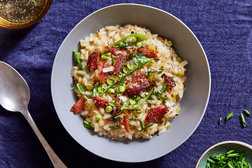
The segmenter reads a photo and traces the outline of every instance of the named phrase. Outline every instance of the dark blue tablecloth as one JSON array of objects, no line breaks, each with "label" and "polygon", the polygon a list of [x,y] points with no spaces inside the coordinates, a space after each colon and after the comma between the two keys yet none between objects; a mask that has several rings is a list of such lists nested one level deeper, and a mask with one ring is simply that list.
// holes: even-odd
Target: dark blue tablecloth
[{"label": "dark blue tablecloth", "polygon": [[[117,0],[101,1],[91,0],[87,1],[73,0],[55,0],[46,16],[36,25],[30,28],[22,30],[12,30],[0,29],[0,60],[5,61],[15,67],[27,81],[31,89],[31,99],[29,107],[31,114],[39,128],[54,150],[65,163],[69,167],[105,167],[147,167],[156,168],[160,167],[177,168],[193,168],[201,154],[209,147],[218,142],[226,140],[239,140],[252,144],[252,117],[246,117],[247,123],[247,128],[242,128],[239,115],[244,107],[252,112],[252,31],[252,0],[227,1],[219,0],[200,1],[174,0],[169,1],[163,0],[158,1],[144,0],[127,0],[121,1]],[[212,83],[211,95],[208,107],[202,122],[192,136],[182,145],[172,152],[158,159],[144,163],[132,164],[114,162],[100,158],[84,149],[71,138],[62,126],[58,119],[51,100],[50,83],[51,72],[53,61],[60,44],[73,27],[87,15],[105,6],[123,2],[135,2],[154,6],[169,12],[181,19],[196,35],[202,44],[207,54],[211,69]],[[0,107],[0,168],[29,168],[52,167],[50,161],[40,143],[21,114],[8,112]],[[219,117],[224,117],[233,111],[235,116],[227,123],[217,124]],[[150,152],[146,147],[146,152]]]}]

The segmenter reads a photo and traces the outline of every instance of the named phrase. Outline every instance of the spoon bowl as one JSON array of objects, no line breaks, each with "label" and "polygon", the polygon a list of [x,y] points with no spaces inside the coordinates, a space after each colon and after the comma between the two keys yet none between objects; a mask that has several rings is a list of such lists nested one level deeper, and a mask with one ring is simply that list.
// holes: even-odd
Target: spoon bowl
[{"label": "spoon bowl", "polygon": [[28,109],[28,105],[30,100],[30,91],[29,87],[27,83],[21,75],[12,67],[6,63],[1,61],[0,62],[0,105],[7,110],[13,112],[21,112],[28,122],[37,136],[47,153],[52,163],[55,168],[67,168],[64,164],[52,149],[43,136],[37,127],[30,114]]},{"label": "spoon bowl", "polygon": [[1,79],[0,86],[0,103],[5,109],[9,111],[16,112],[18,111],[22,113],[26,111],[30,98],[30,90],[28,85],[21,75],[13,68],[7,64],[1,61],[0,62],[0,75]]}]

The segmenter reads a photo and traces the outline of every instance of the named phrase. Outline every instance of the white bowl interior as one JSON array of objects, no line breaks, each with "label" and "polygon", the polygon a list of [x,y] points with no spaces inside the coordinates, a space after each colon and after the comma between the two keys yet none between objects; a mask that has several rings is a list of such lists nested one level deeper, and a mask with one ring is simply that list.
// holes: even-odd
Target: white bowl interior
[{"label": "white bowl interior", "polygon": [[[84,19],[77,25],[74,28],[65,39],[59,49],[54,62],[52,73],[51,88],[54,105],[59,118],[65,128],[68,132],[77,142],[88,150],[102,157],[113,160],[125,162],[141,162],[151,160],[162,156],[170,152],[187,140],[197,127],[203,116],[207,105],[210,92],[210,73],[208,63],[203,49],[195,36],[183,23],[173,16],[161,10],[143,5],[129,4],[121,4],[104,8],[90,15]],[[172,127],[164,134],[160,136],[155,136],[150,140],[143,141],[139,140],[125,143],[114,141],[95,135],[87,129],[83,127],[83,121],[79,115],[73,115],[69,110],[76,100],[71,88],[72,86],[71,69],[73,65],[73,60],[72,51],[78,48],[79,41],[90,34],[95,32],[101,28],[108,25],[118,25],[135,24],[150,29],[152,33],[156,33],[169,39],[172,40],[177,53],[185,59],[189,61],[186,74],[187,78],[185,93],[181,103],[181,110],[180,114],[172,123]]]}]

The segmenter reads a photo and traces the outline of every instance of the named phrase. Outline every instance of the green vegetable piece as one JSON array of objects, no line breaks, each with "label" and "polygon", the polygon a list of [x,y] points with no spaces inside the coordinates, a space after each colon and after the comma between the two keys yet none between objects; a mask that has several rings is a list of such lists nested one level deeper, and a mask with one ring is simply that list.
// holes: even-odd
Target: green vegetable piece
[{"label": "green vegetable piece", "polygon": [[107,53],[106,55],[105,53],[101,55],[101,59],[106,60],[107,58]]},{"label": "green vegetable piece", "polygon": [[154,63],[155,61],[156,60],[152,59],[151,58],[150,63]]},{"label": "green vegetable piece", "polygon": [[171,47],[173,44],[171,41],[167,41],[167,46]]},{"label": "green vegetable piece", "polygon": [[226,117],[226,121],[233,117],[233,112],[232,112]]},{"label": "green vegetable piece", "polygon": [[95,117],[95,119],[99,121],[101,119],[101,115],[99,114],[98,113]]},{"label": "green vegetable piece", "polygon": [[207,158],[207,161],[211,163],[217,163],[215,161],[209,158]]},{"label": "green vegetable piece", "polygon": [[98,92],[103,92],[103,91],[102,87],[98,87]]},{"label": "green vegetable piece", "polygon": [[226,152],[227,155],[232,153],[236,151],[234,150],[228,150],[230,151]]},{"label": "green vegetable piece", "polygon": [[136,37],[132,36],[134,37],[131,37],[127,38],[125,42],[128,43],[135,43],[137,41]]},{"label": "green vegetable piece", "polygon": [[133,66],[129,61],[127,64],[127,68],[130,69],[134,68],[133,67]]},{"label": "green vegetable piece", "polygon": [[105,83],[103,83],[102,86],[103,89],[107,88],[107,84]]},{"label": "green vegetable piece", "polygon": [[110,93],[115,93],[115,90],[111,88],[107,91]]},{"label": "green vegetable piece", "polygon": [[134,42],[138,41],[139,42],[147,40],[147,38],[143,35],[136,33],[135,34],[131,34],[122,38],[122,39],[116,42],[111,46],[113,47],[120,46],[121,48],[121,44],[127,43],[127,40],[132,37],[136,37],[134,38],[138,39]]},{"label": "green vegetable piece", "polygon": [[113,53],[109,52],[108,51],[107,56],[111,56],[112,54]]},{"label": "green vegetable piece", "polygon": [[88,91],[92,91],[93,89],[93,85],[91,84],[87,84],[86,87]]},{"label": "green vegetable piece", "polygon": [[129,72],[128,71],[127,67],[123,67],[123,72],[125,73]]},{"label": "green vegetable piece", "polygon": [[176,59],[178,62],[182,62],[182,57],[178,57],[180,56],[176,57]]},{"label": "green vegetable piece", "polygon": [[117,96],[120,94],[119,87],[116,87],[115,89]]},{"label": "green vegetable piece", "polygon": [[248,168],[252,168],[250,163],[248,163],[247,166]]},{"label": "green vegetable piece", "polygon": [[86,73],[90,73],[89,72],[87,67],[83,67],[82,62],[81,58],[80,60],[81,54],[79,53],[75,50],[74,49],[73,53],[76,61],[81,69],[85,71]]},{"label": "green vegetable piece", "polygon": [[137,42],[136,45],[136,47],[140,48],[141,46],[142,48],[142,42]]},{"label": "green vegetable piece", "polygon": [[227,157],[239,157],[239,153],[230,153],[232,154],[228,154]]},{"label": "green vegetable piece", "polygon": [[109,127],[116,130],[120,129],[120,127],[118,126],[111,126]]},{"label": "green vegetable piece", "polygon": [[218,122],[220,125],[222,121],[222,117],[220,117]]},{"label": "green vegetable piece", "polygon": [[112,59],[111,62],[112,65],[114,65],[114,59]]},{"label": "green vegetable piece", "polygon": [[136,101],[132,99],[131,100],[130,98],[129,103],[132,105],[136,104]]},{"label": "green vegetable piece", "polygon": [[246,127],[246,122],[243,114],[241,113],[240,115],[243,127]]},{"label": "green vegetable piece", "polygon": [[250,115],[250,112],[248,110],[244,109],[243,108],[244,113],[248,115]]},{"label": "green vegetable piece", "polygon": [[105,111],[109,113],[112,111],[112,106],[106,106]]},{"label": "green vegetable piece", "polygon": [[125,84],[124,86],[120,86],[119,89],[121,93],[125,92],[126,88]]},{"label": "green vegetable piece", "polygon": [[151,73],[151,68],[150,68],[147,73],[147,78],[149,78]]},{"label": "green vegetable piece", "polygon": [[77,83],[76,86],[79,92],[83,95],[84,95],[84,89],[82,85],[83,84]]},{"label": "green vegetable piece", "polygon": [[146,126],[145,125],[145,129],[150,127],[154,125],[152,124],[154,123],[150,124]]},{"label": "green vegetable piece", "polygon": [[155,88],[151,88],[148,92],[148,95],[142,98],[137,102],[136,103],[136,104],[129,106],[129,101],[126,102],[121,108],[121,110],[127,109],[128,110],[132,110],[137,108],[141,105],[149,98],[152,93],[154,89]]},{"label": "green vegetable piece", "polygon": [[138,118],[131,118],[130,121],[134,121],[138,120]]},{"label": "green vegetable piece", "polygon": [[227,163],[228,167],[231,168],[235,168],[229,163]]},{"label": "green vegetable piece", "polygon": [[112,81],[109,77],[106,81],[107,84],[110,85],[113,83],[113,79]]},{"label": "green vegetable piece", "polygon": [[143,131],[145,129],[144,126],[143,121],[140,121],[140,125]]},{"label": "green vegetable piece", "polygon": [[86,120],[84,120],[83,123],[85,128],[93,128],[91,124]]},{"label": "green vegetable piece", "polygon": [[161,70],[156,73],[159,74],[160,74],[164,71]]},{"label": "green vegetable piece", "polygon": [[157,94],[157,97],[161,99],[167,99],[167,97],[163,97],[162,94],[166,91],[167,87],[167,84],[165,83],[163,83],[162,86],[160,93]]},{"label": "green vegetable piece", "polygon": [[140,114],[143,112],[141,111],[136,111],[133,113]]},{"label": "green vegetable piece", "polygon": [[116,119],[119,119],[121,117],[118,115],[112,118]]}]

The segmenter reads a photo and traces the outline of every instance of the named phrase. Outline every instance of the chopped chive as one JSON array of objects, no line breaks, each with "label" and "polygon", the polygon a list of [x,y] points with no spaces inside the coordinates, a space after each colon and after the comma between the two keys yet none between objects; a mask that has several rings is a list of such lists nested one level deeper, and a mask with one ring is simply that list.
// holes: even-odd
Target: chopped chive
[{"label": "chopped chive", "polygon": [[239,155],[239,153],[230,153],[232,154],[228,154],[227,157],[238,157]]},{"label": "chopped chive", "polygon": [[246,127],[246,122],[244,117],[242,113],[240,115],[242,122],[243,127]]},{"label": "chopped chive", "polygon": [[244,109],[243,108],[244,113],[248,115],[250,115],[250,112],[248,110]]},{"label": "chopped chive", "polygon": [[133,113],[140,114],[143,112],[141,111],[136,111]]},{"label": "chopped chive", "polygon": [[156,73],[159,74],[160,74],[164,71],[161,70]]},{"label": "chopped chive", "polygon": [[134,121],[138,120],[138,118],[131,118],[130,121]]},{"label": "chopped chive", "polygon": [[228,167],[231,168],[235,168],[229,163],[227,163]]},{"label": "chopped chive", "polygon": [[233,117],[233,112],[232,112],[226,117],[226,121]]},{"label": "chopped chive", "polygon": [[228,150],[230,151],[226,152],[227,155],[232,153],[236,151],[234,150]]},{"label": "chopped chive", "polygon": [[149,78],[151,73],[151,68],[150,68],[147,73],[147,78]]},{"label": "chopped chive", "polygon": [[114,59],[112,59],[111,62],[112,65],[114,65]]},{"label": "chopped chive", "polygon": [[150,127],[154,125],[152,124],[154,123],[150,124],[146,126],[145,125],[145,129]]},{"label": "chopped chive", "polygon": [[120,129],[120,127],[118,126],[110,126],[110,128],[118,130],[116,129]]},{"label": "chopped chive", "polygon": [[120,116],[118,115],[112,118],[116,119],[120,118]]},{"label": "chopped chive", "polygon": [[207,161],[211,163],[215,163],[215,161],[209,158],[207,158]]},{"label": "chopped chive", "polygon": [[221,124],[222,120],[222,116],[221,118],[220,116],[219,121],[218,123]]},{"label": "chopped chive", "polygon": [[144,129],[144,125],[142,120],[140,123],[140,125],[142,129],[143,131]]}]

